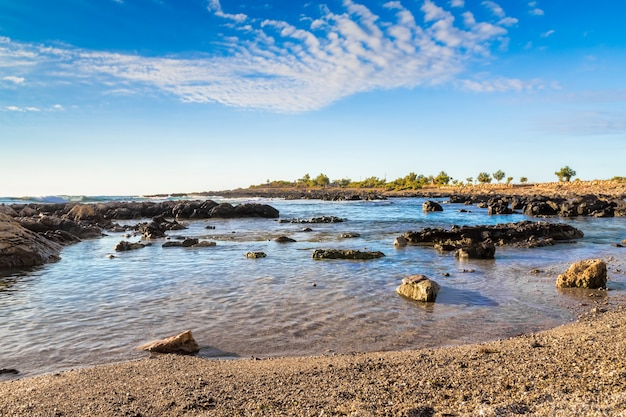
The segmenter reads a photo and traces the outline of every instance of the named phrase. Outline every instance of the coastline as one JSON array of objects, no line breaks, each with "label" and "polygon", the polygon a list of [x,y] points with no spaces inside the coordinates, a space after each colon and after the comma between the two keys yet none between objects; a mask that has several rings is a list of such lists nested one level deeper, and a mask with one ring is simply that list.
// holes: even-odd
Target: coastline
[{"label": "coastline", "polygon": [[[546,331],[493,342],[432,349],[313,357],[294,357],[258,360],[242,359],[229,361],[166,355],[130,362],[92,367],[60,373],[0,382],[0,417],[17,416],[210,416],[257,415],[431,416],[596,415],[626,416],[626,319],[626,301],[620,298],[609,306],[593,298],[581,303],[590,311],[577,322]],[[508,187],[504,185],[477,186],[469,188],[449,187],[417,191],[422,196],[438,197],[452,194],[569,196],[591,194],[608,195],[622,199],[626,198],[626,183],[599,182],[563,183]],[[386,196],[412,197],[418,195],[390,194]]]},{"label": "coastline", "polygon": [[555,416],[624,416],[626,408],[626,307],[623,303],[617,306],[602,306],[598,304],[576,322],[539,333],[479,344],[419,350],[315,357],[296,357],[272,359],[211,360],[188,356],[160,355],[138,361],[88,368],[0,383],[0,416],[170,416],[231,416],[235,415],[360,416],[512,416],[516,415]]}]

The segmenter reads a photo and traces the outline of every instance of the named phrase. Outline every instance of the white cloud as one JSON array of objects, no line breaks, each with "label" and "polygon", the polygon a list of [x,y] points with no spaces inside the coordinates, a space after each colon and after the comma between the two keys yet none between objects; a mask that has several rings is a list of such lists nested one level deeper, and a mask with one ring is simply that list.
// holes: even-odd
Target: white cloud
[{"label": "white cloud", "polygon": [[506,14],[503,9],[500,5],[493,1],[487,0],[486,0],[481,3],[490,10],[496,17],[503,18],[507,15]]},{"label": "white cloud", "polygon": [[236,22],[241,23],[247,20],[247,15],[241,13],[233,14],[224,13],[219,0],[209,0],[207,8],[210,12],[213,12],[216,16],[227,19],[232,20]]},{"label": "white cloud", "polygon": [[465,6],[465,1],[463,0],[451,0],[450,3],[451,7],[457,7],[461,8]]},{"label": "white cloud", "polygon": [[483,93],[501,93],[513,91],[518,92],[533,90],[540,90],[546,88],[540,80],[532,80],[528,81],[515,78],[495,78],[497,79],[481,80],[460,80],[459,82],[460,88],[467,91]]},{"label": "white cloud", "polygon": [[530,12],[529,12],[531,15],[540,16],[544,15],[544,11],[541,9],[537,7],[537,1],[532,1],[528,3],[528,5],[530,8]]},{"label": "white cloud", "polygon": [[5,106],[5,111],[20,112],[38,112],[42,111],[39,108],[31,106],[23,107],[16,106],[12,105],[8,106]]},{"label": "white cloud", "polygon": [[15,84],[23,84],[25,80],[26,79],[22,77],[10,76],[6,76],[1,79]]},{"label": "white cloud", "polygon": [[555,33],[555,30],[549,30],[541,34],[541,37],[545,38],[549,37]]},{"label": "white cloud", "polygon": [[[353,94],[380,89],[407,88],[453,81],[474,61],[490,57],[491,51],[508,43],[506,26],[513,24],[514,19],[506,17],[497,4],[490,1],[483,2],[498,17],[494,22],[479,21],[468,11],[463,16],[463,22],[457,23],[453,14],[439,6],[432,0],[424,0],[418,15],[404,7],[400,1],[389,1],[383,5],[395,14],[387,21],[368,8],[351,0],[344,0],[342,9],[317,8],[320,14],[293,22],[247,18],[245,24],[223,11],[219,0],[209,0],[206,8],[216,15],[230,19],[235,30],[222,37],[223,44],[229,49],[229,54],[217,57],[153,57],[26,44],[0,39],[0,66],[19,67],[21,74],[28,74],[29,81],[41,73],[40,83],[56,83],[98,85],[105,89],[104,93],[140,94],[145,91],[156,90],[176,97],[185,102],[213,102],[235,107],[262,109],[281,112],[297,112],[315,110]],[[478,84],[463,81],[459,87],[473,91],[520,91],[526,87],[515,88],[513,80],[484,81]]]}]

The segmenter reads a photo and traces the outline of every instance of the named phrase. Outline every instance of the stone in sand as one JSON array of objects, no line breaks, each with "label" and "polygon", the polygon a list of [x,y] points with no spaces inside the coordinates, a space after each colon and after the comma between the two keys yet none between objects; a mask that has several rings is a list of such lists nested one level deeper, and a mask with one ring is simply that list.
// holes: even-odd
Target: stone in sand
[{"label": "stone in sand", "polygon": [[167,353],[188,355],[197,353],[200,349],[199,346],[194,339],[190,330],[184,332],[177,335],[160,340],[154,341],[137,347],[138,350],[143,350],[155,353],[160,353],[167,354]]},{"label": "stone in sand", "polygon": [[396,289],[397,293],[413,300],[425,302],[435,302],[440,287],[436,282],[431,280],[424,275],[418,274],[403,278],[401,285]]},{"label": "stone in sand", "polygon": [[597,259],[577,261],[569,267],[564,274],[560,274],[557,279],[556,284],[556,288],[587,288],[591,289],[604,288],[607,281],[607,269],[606,264],[603,260]]}]

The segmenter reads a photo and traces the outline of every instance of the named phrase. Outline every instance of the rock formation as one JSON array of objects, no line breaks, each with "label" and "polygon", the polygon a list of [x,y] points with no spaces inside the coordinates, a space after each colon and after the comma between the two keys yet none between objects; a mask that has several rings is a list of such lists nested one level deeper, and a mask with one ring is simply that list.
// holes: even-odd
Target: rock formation
[{"label": "rock formation", "polygon": [[188,330],[177,335],[160,340],[154,341],[140,346],[136,349],[148,351],[154,353],[160,353],[167,354],[169,353],[187,355],[198,353],[200,349],[193,337],[191,331]]},{"label": "rock formation", "polygon": [[12,218],[4,214],[0,214],[0,269],[27,267],[35,266],[59,260],[62,246],[35,233],[27,229],[22,226]]},{"label": "rock formation", "polygon": [[397,293],[413,300],[425,302],[434,302],[441,287],[436,282],[421,274],[403,278],[401,285],[396,289]]},{"label": "rock formation", "polygon": [[607,280],[607,269],[606,264],[603,260],[597,259],[579,261],[573,264],[567,269],[565,273],[559,275],[556,282],[556,288],[588,288],[590,289],[605,288]]},{"label": "rock formation", "polygon": [[366,260],[379,258],[385,256],[382,252],[376,251],[343,250],[335,249],[319,249],[314,251],[313,256],[312,254],[313,259],[341,259],[362,260]]}]

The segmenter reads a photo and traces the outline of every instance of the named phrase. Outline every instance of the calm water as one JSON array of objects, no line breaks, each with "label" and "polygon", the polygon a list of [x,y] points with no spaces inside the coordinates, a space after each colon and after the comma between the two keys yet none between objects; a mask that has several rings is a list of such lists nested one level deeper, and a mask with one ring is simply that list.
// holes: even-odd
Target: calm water
[{"label": "calm water", "polygon": [[[586,233],[584,238],[574,243],[534,249],[498,248],[493,261],[461,261],[448,254],[440,254],[431,248],[418,247],[394,248],[393,239],[406,231],[438,226],[490,224],[527,220],[526,215],[488,216],[486,209],[446,203],[443,213],[421,213],[422,199],[395,199],[375,202],[342,202],[255,200],[279,208],[282,218],[309,218],[325,215],[346,218],[344,224],[293,224],[264,219],[206,220],[189,222],[189,229],[169,234],[208,238],[217,242],[216,248],[161,248],[162,240],[137,251],[118,253],[110,260],[114,245],[125,238],[123,234],[112,234],[101,239],[86,241],[63,249],[62,261],[25,272],[6,273],[0,277],[0,368],[15,368],[27,376],[91,365],[136,359],[148,355],[134,350],[135,346],[191,328],[202,349],[200,355],[211,357],[310,355],[444,346],[502,338],[553,327],[573,320],[584,304],[590,303],[588,294],[556,291],[555,278],[577,259],[602,258],[609,262],[609,302],[624,295],[626,287],[626,249],[610,246],[626,237],[626,218],[568,220]],[[436,303],[427,306],[401,298],[394,291],[404,276],[423,272],[443,286]],[[318,248],[335,248],[381,250],[387,257],[369,261],[313,260],[310,255]],[[245,259],[247,251],[266,251],[267,259]],[[271,241],[282,234],[296,239],[297,243],[281,244]],[[343,232],[358,232],[359,238],[341,239]],[[530,272],[534,269],[545,271],[537,275]],[[310,226],[313,232],[301,231]]]}]

